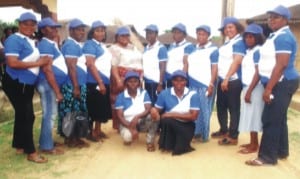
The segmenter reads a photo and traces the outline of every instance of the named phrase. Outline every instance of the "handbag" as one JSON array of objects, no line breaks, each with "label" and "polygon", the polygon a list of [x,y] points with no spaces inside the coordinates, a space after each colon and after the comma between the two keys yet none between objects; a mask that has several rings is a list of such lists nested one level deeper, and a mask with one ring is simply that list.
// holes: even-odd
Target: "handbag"
[{"label": "handbag", "polygon": [[72,136],[81,137],[86,137],[88,134],[90,129],[89,128],[89,118],[87,113],[86,112],[76,111],[70,111],[72,112],[68,112],[63,119],[62,130],[65,136],[68,137]]}]

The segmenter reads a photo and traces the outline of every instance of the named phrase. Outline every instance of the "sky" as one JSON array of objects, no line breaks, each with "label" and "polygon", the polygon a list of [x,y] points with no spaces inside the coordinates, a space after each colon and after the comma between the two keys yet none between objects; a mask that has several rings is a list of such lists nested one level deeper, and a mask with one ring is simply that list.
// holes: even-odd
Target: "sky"
[{"label": "sky", "polygon": [[[149,24],[155,24],[159,27],[161,35],[166,30],[170,29],[176,24],[180,22],[186,25],[188,34],[195,37],[195,28],[200,25],[205,24],[210,26],[212,30],[212,35],[219,35],[218,29],[221,23],[221,18],[222,0],[198,0],[146,0],[109,0],[105,1],[93,0],[57,0],[58,5],[57,10],[58,16],[58,20],[69,20],[73,18],[79,18],[85,23],[89,25],[96,20],[100,20],[106,24],[109,25],[113,24],[114,19],[120,19],[123,24],[133,24],[139,33],[144,36],[144,28]],[[234,16],[238,18],[250,18],[254,16],[262,14],[280,4],[284,5],[288,7],[296,4],[300,4],[300,0],[235,0],[235,7]],[[5,22],[14,21],[22,12],[29,11],[19,7],[18,9],[14,10],[10,8],[0,8],[0,19]],[[37,14],[38,20],[41,16]],[[10,12],[20,12],[11,14],[13,13]]]}]

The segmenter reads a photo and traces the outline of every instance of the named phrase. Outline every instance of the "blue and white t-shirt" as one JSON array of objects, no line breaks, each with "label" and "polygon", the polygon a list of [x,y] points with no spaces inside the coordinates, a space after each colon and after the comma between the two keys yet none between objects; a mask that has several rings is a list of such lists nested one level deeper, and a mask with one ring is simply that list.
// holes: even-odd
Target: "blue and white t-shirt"
[{"label": "blue and white t-shirt", "polygon": [[[5,51],[5,56],[14,56],[18,58],[20,60],[24,62],[33,62],[38,60],[40,56],[40,54],[38,50],[35,45],[35,41],[26,36],[23,35],[19,33],[17,33],[10,35],[6,40],[4,46],[5,44],[4,53]],[[6,71],[10,76],[13,79],[17,79],[21,83],[33,85],[36,81],[39,73],[39,67],[35,67],[24,69],[18,69],[12,68],[7,65],[6,67]]]},{"label": "blue and white t-shirt", "polygon": [[218,48],[210,42],[205,45],[205,46],[201,47],[197,46],[193,52],[188,56],[188,65],[189,85],[191,87],[198,87],[196,88],[203,87],[208,87],[210,83],[211,77],[211,71],[212,65],[217,65],[218,63]]},{"label": "blue and white t-shirt", "polygon": [[[167,112],[172,112],[185,113],[190,111],[191,110],[200,110],[200,98],[196,91],[190,90],[186,87],[185,86],[183,97],[181,98],[177,97],[174,90],[174,87],[170,87],[172,88],[168,88],[161,92],[158,96],[158,98],[155,104],[155,107],[165,110]],[[178,119],[176,120],[183,121],[179,119]]]},{"label": "blue and white t-shirt", "polygon": [[[219,48],[219,52],[218,69],[218,76],[223,79],[225,79],[226,76],[231,65],[233,61],[233,55],[239,55],[244,56],[246,53],[246,46],[240,34],[239,34],[235,36],[235,37],[224,43],[224,45]],[[240,78],[241,76],[241,71],[239,67],[239,70],[230,77],[230,80],[234,80]]]},{"label": "blue and white t-shirt", "polygon": [[[110,51],[106,48],[105,44],[101,43],[94,39],[93,39],[86,41],[86,42],[83,47],[83,52],[85,56],[91,56],[96,59],[95,61],[95,65],[101,78],[102,79],[104,84],[110,84],[111,67],[111,63],[112,55]],[[88,69],[87,78],[87,82],[90,83],[97,83],[90,71]]]},{"label": "blue and white t-shirt", "polygon": [[[62,47],[62,52],[65,58],[76,58],[77,60],[77,77],[78,83],[79,85],[83,85],[86,84],[87,74],[86,59],[82,52],[82,45],[74,39],[70,37],[68,37],[68,38],[64,43]],[[69,76],[67,82],[71,84],[71,80]]]},{"label": "blue and white t-shirt", "polygon": [[158,41],[156,41],[152,46],[148,45],[145,48],[143,55],[143,70],[144,78],[146,83],[159,83],[160,77],[160,70],[159,63],[162,62],[167,61],[168,56],[167,55],[167,50],[165,46]]},{"label": "blue and white t-shirt", "polygon": [[124,91],[117,96],[115,104],[115,109],[123,109],[125,119],[129,122],[133,119],[134,116],[141,113],[145,110],[145,104],[150,104],[151,106],[151,101],[149,96],[146,90],[140,89],[138,89],[137,94],[135,98],[132,98],[128,93],[127,89],[124,90]]},{"label": "blue and white t-shirt", "polygon": [[188,42],[185,40],[184,40],[178,44],[175,43],[175,42],[170,45],[168,52],[168,60],[166,66],[166,74],[165,72],[166,80],[172,79],[171,78],[171,74],[177,70],[183,70],[183,59],[184,55],[188,55],[193,51],[195,47],[192,43]]},{"label": "blue and white t-shirt", "polygon": [[282,75],[280,79],[280,81],[284,78],[288,79],[289,80],[295,79],[299,77],[299,75],[294,65],[297,48],[297,43],[295,38],[288,26],[285,26],[275,32],[270,34],[266,41],[262,46],[260,49],[259,53],[259,57],[260,59],[258,65],[259,71],[259,75],[260,73],[262,83],[265,84],[268,82],[271,76],[274,67],[276,63],[276,54],[290,54],[290,58],[287,66],[284,70]]},{"label": "blue and white t-shirt", "polygon": [[[49,39],[44,37],[38,44],[38,48],[41,56],[48,56],[52,58],[53,59],[52,66],[52,70],[54,74],[57,84],[61,85],[66,82],[68,73],[68,70],[66,65],[65,60],[63,56],[58,47],[57,43]],[[41,69],[40,73],[39,78],[44,79],[45,77],[45,75],[43,71]]]}]

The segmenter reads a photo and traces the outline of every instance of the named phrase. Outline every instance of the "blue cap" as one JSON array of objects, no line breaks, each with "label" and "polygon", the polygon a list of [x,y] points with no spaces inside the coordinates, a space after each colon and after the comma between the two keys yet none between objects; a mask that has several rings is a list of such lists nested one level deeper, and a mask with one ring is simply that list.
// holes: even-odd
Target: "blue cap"
[{"label": "blue cap", "polygon": [[225,27],[226,25],[230,24],[234,24],[239,22],[237,18],[233,17],[226,17],[223,19],[222,26],[218,29],[222,31]]},{"label": "blue cap", "polygon": [[47,18],[43,18],[38,24],[38,28],[40,29],[43,28],[47,26],[52,27],[61,27],[61,25],[55,22],[52,18],[48,17],[45,17]]},{"label": "blue cap", "polygon": [[176,25],[172,27],[172,31],[175,29],[177,29],[186,34],[186,26],[184,24],[180,23],[176,24]]},{"label": "blue cap", "polygon": [[211,28],[209,26],[205,25],[201,25],[196,28],[196,32],[200,30],[203,30],[206,31],[210,36],[211,32]]},{"label": "blue cap", "polygon": [[74,28],[80,27],[81,26],[86,27],[87,25],[83,23],[80,19],[74,18],[76,19],[71,20],[69,24],[69,29]]},{"label": "blue cap", "polygon": [[99,21],[95,21],[93,22],[91,27],[92,29],[100,27],[104,27],[105,28],[106,27],[103,22],[102,22],[98,20]]},{"label": "blue cap", "polygon": [[181,77],[187,80],[187,76],[186,72],[185,72],[182,70],[176,70],[176,71],[172,73],[171,78],[174,79],[176,77]]},{"label": "blue cap", "polygon": [[36,16],[32,13],[30,12],[26,12],[22,14],[21,14],[19,18],[16,20],[20,22],[30,20],[37,22]]},{"label": "blue cap", "polygon": [[119,27],[116,32],[116,35],[130,35],[130,33],[127,27],[123,26],[124,27]]},{"label": "blue cap", "polygon": [[284,17],[289,20],[291,17],[291,15],[289,9],[281,5],[280,5],[275,8],[275,9],[267,11],[267,13],[274,13]]},{"label": "blue cap", "polygon": [[156,25],[152,24],[151,24],[147,26],[146,26],[145,30],[154,31],[154,32],[158,32],[158,27]]},{"label": "blue cap", "polygon": [[124,81],[126,81],[130,78],[135,78],[139,79],[139,74],[137,72],[133,71],[129,71],[125,74],[125,78]]},{"label": "blue cap", "polygon": [[264,33],[263,32],[263,31],[262,27],[254,23],[251,24],[246,27],[244,34],[245,33],[260,34]]}]

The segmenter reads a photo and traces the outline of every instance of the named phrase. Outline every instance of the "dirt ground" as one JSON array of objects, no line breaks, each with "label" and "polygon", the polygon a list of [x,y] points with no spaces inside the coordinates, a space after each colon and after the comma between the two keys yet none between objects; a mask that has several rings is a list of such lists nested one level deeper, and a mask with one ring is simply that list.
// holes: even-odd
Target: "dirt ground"
[{"label": "dirt ground", "polygon": [[[290,157],[284,161],[279,161],[277,166],[251,167],[244,164],[245,160],[254,158],[258,154],[248,154],[246,155],[237,153],[239,146],[219,146],[216,139],[211,139],[206,143],[193,143],[192,145],[196,150],[190,153],[180,156],[173,156],[168,153],[163,153],[158,150],[152,153],[146,151],[145,146],[145,134],[140,134],[140,139],[130,146],[124,146],[120,137],[117,132],[111,129],[111,122],[101,126],[110,138],[101,143],[91,143],[90,148],[78,149],[73,149],[65,148],[66,153],[62,156],[48,156],[49,162],[49,167],[39,166],[40,172],[33,172],[25,176],[18,172],[12,173],[7,176],[10,178],[68,178],[72,179],[81,178],[88,178],[117,179],[121,178],[140,179],[151,179],[170,178],[174,179],[225,178],[230,178],[257,179],[264,178],[280,179],[284,178],[289,179],[300,179],[300,155],[299,142],[290,141]],[[300,120],[289,120],[290,133],[294,131],[300,133]],[[214,114],[211,120],[211,131],[218,129],[216,114]],[[239,140],[239,144],[243,144],[249,141],[249,134],[241,134]],[[39,165],[33,163],[25,162],[26,165],[32,166]],[[61,140],[57,135],[56,140]]]}]

